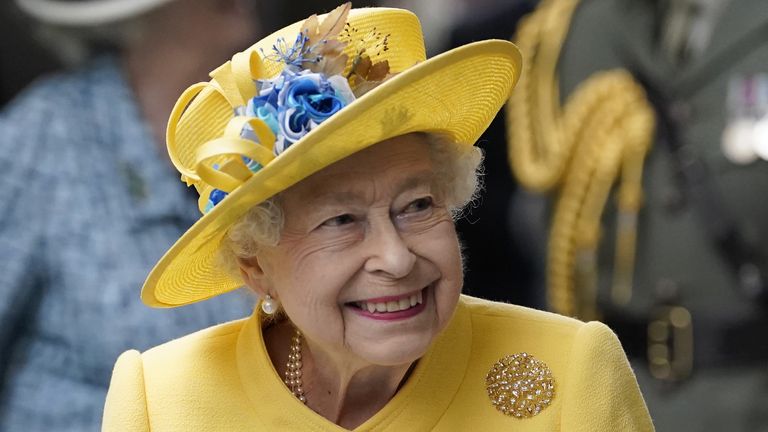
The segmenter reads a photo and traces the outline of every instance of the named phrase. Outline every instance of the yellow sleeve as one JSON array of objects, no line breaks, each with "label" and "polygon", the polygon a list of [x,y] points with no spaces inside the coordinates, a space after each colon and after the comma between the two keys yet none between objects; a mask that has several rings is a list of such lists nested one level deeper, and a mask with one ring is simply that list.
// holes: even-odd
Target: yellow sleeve
[{"label": "yellow sleeve", "polygon": [[603,431],[645,432],[654,430],[650,416],[639,389],[636,379],[617,337],[607,326],[598,322],[590,322],[583,326],[575,337],[567,381],[563,387],[562,431],[590,432]]},{"label": "yellow sleeve", "polygon": [[143,365],[141,355],[138,351],[132,350],[123,353],[118,359],[115,365],[105,405],[102,427],[102,432],[127,432],[150,431],[146,400]]}]

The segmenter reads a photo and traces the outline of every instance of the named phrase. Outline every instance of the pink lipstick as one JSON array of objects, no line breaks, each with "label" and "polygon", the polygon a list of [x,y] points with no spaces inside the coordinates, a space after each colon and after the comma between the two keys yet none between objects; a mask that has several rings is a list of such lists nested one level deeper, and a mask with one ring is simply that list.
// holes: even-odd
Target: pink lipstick
[{"label": "pink lipstick", "polygon": [[425,294],[426,288],[413,293],[399,296],[389,296],[374,298],[363,301],[354,302],[347,305],[358,314],[364,317],[376,320],[393,321],[406,319],[419,314],[425,309],[427,297]]}]

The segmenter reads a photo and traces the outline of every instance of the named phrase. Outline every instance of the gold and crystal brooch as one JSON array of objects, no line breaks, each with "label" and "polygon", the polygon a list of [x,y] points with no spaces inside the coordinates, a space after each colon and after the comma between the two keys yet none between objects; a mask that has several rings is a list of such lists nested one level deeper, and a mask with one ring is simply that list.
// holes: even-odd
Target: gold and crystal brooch
[{"label": "gold and crystal brooch", "polygon": [[551,371],[545,363],[524,352],[503,357],[493,365],[486,376],[486,386],[488,395],[495,408],[506,415],[521,419],[534,417],[550,404],[555,395],[555,384]]}]

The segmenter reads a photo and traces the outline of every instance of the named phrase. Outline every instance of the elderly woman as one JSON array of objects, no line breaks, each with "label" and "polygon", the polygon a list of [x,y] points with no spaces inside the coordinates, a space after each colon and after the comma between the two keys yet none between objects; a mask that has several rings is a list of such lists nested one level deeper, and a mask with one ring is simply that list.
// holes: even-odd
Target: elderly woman
[{"label": "elderly woman", "polygon": [[507,98],[520,72],[520,56],[514,45],[503,40],[474,43],[426,60],[418,19],[407,11],[390,9],[351,9],[347,3],[325,16],[292,25],[266,38],[211,73],[212,81],[192,86],[179,100],[168,124],[168,150],[184,181],[198,189],[203,217],[168,251],[148,277],[141,298],[152,307],[173,307],[207,299],[245,284],[258,294],[260,303],[252,317],[207,329],[142,353],[128,351],[117,360],[104,415],[104,431],[366,430],[375,431],[481,430],[582,431],[653,430],[650,419],[619,342],[606,326],[462,296],[462,259],[453,221],[476,191],[481,155],[472,145]]}]

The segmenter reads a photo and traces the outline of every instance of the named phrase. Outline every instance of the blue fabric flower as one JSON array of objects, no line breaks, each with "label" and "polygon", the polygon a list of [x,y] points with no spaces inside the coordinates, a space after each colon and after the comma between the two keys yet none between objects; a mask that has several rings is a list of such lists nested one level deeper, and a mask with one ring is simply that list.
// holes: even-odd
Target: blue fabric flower
[{"label": "blue fabric flower", "polygon": [[[272,132],[276,135],[280,134],[280,127],[278,121],[278,112],[276,106],[269,102],[269,96],[261,96],[250,99],[246,108],[246,112],[251,116],[256,117],[265,122],[270,128]],[[254,133],[252,136],[247,136],[246,138],[258,141]],[[249,126],[247,130],[253,131]],[[268,145],[272,143],[264,143]]]},{"label": "blue fabric flower", "polygon": [[[346,79],[339,75],[330,78],[320,73],[314,73],[308,70],[297,72],[292,68],[286,68],[276,79],[259,81],[259,95],[251,99],[246,106],[246,114],[263,120],[275,133],[276,139],[274,150],[275,154],[279,154],[314,128],[354,100],[354,96]],[[257,141],[257,137],[250,128],[246,127],[242,135],[245,138]]]},{"label": "blue fabric flower", "polygon": [[213,189],[210,193],[208,202],[204,210],[204,214],[208,212],[212,209],[229,194],[219,189]]},{"label": "blue fabric flower", "polygon": [[280,110],[279,117],[283,137],[289,145],[301,139],[309,130],[309,118],[304,108],[299,106],[300,107],[292,107]]},{"label": "blue fabric flower", "polygon": [[337,112],[345,105],[344,101],[336,96],[336,91],[322,75],[316,73],[297,76],[286,84],[278,100],[279,104],[287,108],[297,107],[304,122],[311,118],[317,125]]}]

